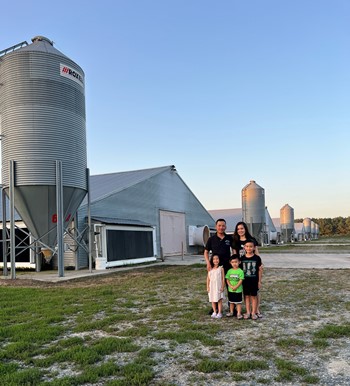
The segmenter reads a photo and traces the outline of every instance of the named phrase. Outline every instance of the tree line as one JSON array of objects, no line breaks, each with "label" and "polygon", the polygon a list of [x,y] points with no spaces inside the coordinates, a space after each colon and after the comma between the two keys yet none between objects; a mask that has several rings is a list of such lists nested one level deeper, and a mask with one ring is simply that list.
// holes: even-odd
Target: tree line
[{"label": "tree line", "polygon": [[[321,236],[342,235],[350,235],[350,217],[336,217],[334,218],[311,218],[311,220],[319,225],[320,233]],[[296,219],[295,222],[302,223],[304,219]]]}]

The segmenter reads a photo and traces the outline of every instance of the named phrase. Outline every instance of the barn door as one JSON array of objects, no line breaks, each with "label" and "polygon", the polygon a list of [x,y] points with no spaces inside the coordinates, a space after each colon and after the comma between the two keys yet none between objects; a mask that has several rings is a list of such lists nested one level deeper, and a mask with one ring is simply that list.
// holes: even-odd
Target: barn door
[{"label": "barn door", "polygon": [[185,218],[185,214],[177,212],[164,211],[160,210],[160,235],[161,245],[163,252],[163,256],[170,255],[182,255],[182,245],[185,253],[186,251],[186,239]]}]

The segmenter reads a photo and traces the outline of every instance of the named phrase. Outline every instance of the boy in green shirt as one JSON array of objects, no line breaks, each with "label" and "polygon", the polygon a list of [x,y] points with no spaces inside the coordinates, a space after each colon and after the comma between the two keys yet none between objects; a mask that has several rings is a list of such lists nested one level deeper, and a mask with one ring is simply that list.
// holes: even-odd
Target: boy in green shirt
[{"label": "boy in green shirt", "polygon": [[243,319],[242,312],[242,297],[243,287],[242,285],[244,277],[244,272],[239,266],[240,261],[238,255],[232,255],[229,261],[232,268],[228,270],[226,276],[225,276],[228,287],[228,297],[230,308],[230,312],[225,315],[228,317],[232,317],[234,312],[234,308],[236,305],[237,315],[237,319]]}]

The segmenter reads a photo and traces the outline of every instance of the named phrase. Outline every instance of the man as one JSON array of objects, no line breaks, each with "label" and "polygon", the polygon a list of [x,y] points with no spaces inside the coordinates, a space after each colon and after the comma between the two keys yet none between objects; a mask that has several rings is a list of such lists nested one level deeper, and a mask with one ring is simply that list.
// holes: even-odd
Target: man
[{"label": "man", "polygon": [[[216,221],[216,234],[210,237],[209,238],[206,244],[204,252],[204,257],[206,261],[207,269],[208,272],[212,269],[209,258],[209,252],[211,251],[212,255],[219,255],[220,265],[223,266],[225,275],[231,267],[229,260],[231,256],[231,247],[233,244],[233,240],[232,236],[226,234],[226,221],[221,218]],[[209,312],[210,316],[213,311],[212,308]],[[226,280],[225,282],[227,287]]]},{"label": "man", "polygon": [[222,265],[224,269],[225,273],[231,268],[229,261],[231,254],[231,247],[233,243],[233,238],[225,233],[226,229],[226,221],[220,218],[216,222],[216,234],[210,237],[209,238],[206,244],[204,252],[204,257],[206,261],[207,271],[211,271],[211,267],[209,259],[209,252],[211,251],[213,255],[218,255],[220,260],[220,265]]}]

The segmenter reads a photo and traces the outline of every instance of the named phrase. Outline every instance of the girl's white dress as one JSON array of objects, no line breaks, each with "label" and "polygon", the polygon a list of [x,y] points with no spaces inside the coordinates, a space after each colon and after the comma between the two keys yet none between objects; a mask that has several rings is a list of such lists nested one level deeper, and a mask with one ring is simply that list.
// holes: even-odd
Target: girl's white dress
[{"label": "girl's white dress", "polygon": [[209,286],[209,302],[218,302],[219,300],[224,298],[224,292],[220,290],[222,286],[222,267],[217,267],[219,268],[212,268],[208,273],[210,281]]}]

